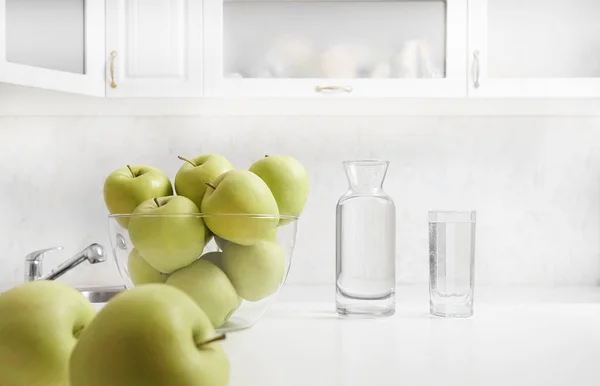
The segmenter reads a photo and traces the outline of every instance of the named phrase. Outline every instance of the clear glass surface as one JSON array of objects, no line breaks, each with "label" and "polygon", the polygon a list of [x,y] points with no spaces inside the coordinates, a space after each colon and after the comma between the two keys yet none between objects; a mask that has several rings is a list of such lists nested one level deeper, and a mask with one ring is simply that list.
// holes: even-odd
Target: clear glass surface
[{"label": "clear glass surface", "polygon": [[395,311],[395,206],[392,200],[385,192],[382,187],[389,164],[387,161],[368,160],[343,162],[349,183],[349,189],[340,199],[337,205],[336,218],[336,302],[338,315],[353,316],[363,317],[392,315]]},{"label": "clear glass surface", "polygon": [[328,1],[253,1],[240,0],[223,2],[224,47],[223,70],[225,78],[340,78],[345,79],[366,78],[445,78],[446,6],[445,0],[434,0],[346,1],[342,0]]},{"label": "clear glass surface", "polygon": [[[223,221],[231,221],[246,228],[259,227],[266,221],[271,222],[275,216],[263,215],[238,215],[232,214],[212,215],[200,214],[158,215],[146,214],[144,215],[109,215],[109,224],[110,240],[114,257],[120,274],[127,289],[135,288],[128,264],[130,253],[135,247],[129,235],[128,225],[131,219],[137,218],[137,224],[148,224],[145,226],[159,226],[169,227],[188,222],[192,218],[205,220],[209,217]],[[287,278],[289,271],[296,239],[298,218],[290,216],[277,216],[280,220],[279,224],[275,229],[276,240],[283,252],[285,259],[284,267],[285,272],[275,292],[268,296],[257,301],[243,300],[241,304],[233,313],[229,315],[224,325],[216,329],[221,332],[230,332],[248,328],[257,323],[277,297]],[[198,255],[198,259],[210,252],[223,251],[218,244],[224,245],[222,240],[217,241],[211,235],[209,241]],[[180,248],[185,245],[175,245]]]},{"label": "clear glass surface", "polygon": [[0,28],[6,28],[6,58],[8,62],[72,73],[85,74],[85,0],[6,0],[6,27],[2,26]]},{"label": "clear glass surface", "polygon": [[600,78],[600,24],[598,16],[600,15],[600,0],[488,0],[488,57],[489,75],[494,78]]},{"label": "clear glass surface", "polygon": [[470,317],[473,313],[474,278],[475,239],[476,225],[476,211],[431,211],[429,215],[430,311],[432,315],[447,317]]}]

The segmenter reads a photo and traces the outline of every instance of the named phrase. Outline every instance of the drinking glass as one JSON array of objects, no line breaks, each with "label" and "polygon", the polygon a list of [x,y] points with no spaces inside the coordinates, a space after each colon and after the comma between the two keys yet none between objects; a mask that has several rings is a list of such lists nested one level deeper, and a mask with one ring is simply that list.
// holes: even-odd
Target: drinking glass
[{"label": "drinking glass", "polygon": [[475,239],[476,229],[476,211],[430,211],[429,216],[429,253],[430,275],[430,311],[432,315],[444,317],[470,317],[473,313]]}]

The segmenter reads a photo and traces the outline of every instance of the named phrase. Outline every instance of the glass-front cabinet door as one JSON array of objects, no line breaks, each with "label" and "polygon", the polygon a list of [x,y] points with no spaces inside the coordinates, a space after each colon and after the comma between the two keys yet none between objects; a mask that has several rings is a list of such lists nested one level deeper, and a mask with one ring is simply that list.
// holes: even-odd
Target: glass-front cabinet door
[{"label": "glass-front cabinet door", "polygon": [[89,95],[104,96],[104,29],[105,15],[104,0],[0,0],[0,82]]},{"label": "glass-front cabinet door", "polygon": [[467,61],[465,56],[467,39],[467,15],[466,0],[293,0],[204,0],[205,56],[205,90],[209,96],[345,96],[445,97],[466,95],[467,81]]},{"label": "glass-front cabinet door", "polygon": [[470,64],[469,95],[487,97],[600,97],[600,0],[469,0],[469,36]]}]

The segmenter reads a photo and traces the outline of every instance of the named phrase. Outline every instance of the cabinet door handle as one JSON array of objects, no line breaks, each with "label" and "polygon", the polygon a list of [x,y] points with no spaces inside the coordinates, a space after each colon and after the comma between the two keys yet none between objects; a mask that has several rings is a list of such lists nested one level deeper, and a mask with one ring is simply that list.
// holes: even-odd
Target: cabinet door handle
[{"label": "cabinet door handle", "polygon": [[347,93],[351,93],[353,90],[353,88],[349,86],[319,86],[319,85],[315,87],[315,92],[322,93],[320,92],[327,91],[342,91]]},{"label": "cabinet door handle", "polygon": [[111,83],[110,87],[114,89],[118,87],[117,83],[115,82],[114,65],[115,59],[117,55],[117,53],[116,51],[112,51],[110,55],[111,56],[110,61],[110,71]]},{"label": "cabinet door handle", "polygon": [[480,87],[480,53],[477,49],[473,54],[473,77],[474,81],[473,85],[476,90]]}]

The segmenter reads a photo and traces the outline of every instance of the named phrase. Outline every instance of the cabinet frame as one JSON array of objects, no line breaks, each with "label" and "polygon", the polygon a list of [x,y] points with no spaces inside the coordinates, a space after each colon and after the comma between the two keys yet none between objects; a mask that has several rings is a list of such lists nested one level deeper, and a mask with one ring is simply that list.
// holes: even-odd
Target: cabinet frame
[{"label": "cabinet frame", "polygon": [[[344,97],[413,97],[417,98],[436,97],[466,97],[467,67],[466,53],[467,47],[467,0],[446,0],[446,77],[437,79],[424,78],[410,79],[324,79],[318,78],[296,79],[246,79],[224,78],[223,73],[223,6],[224,0],[204,0],[204,42],[205,96],[262,97]],[[338,86],[341,91],[327,92],[317,92],[316,87]],[[352,92],[344,92],[345,87]]]},{"label": "cabinet frame", "polygon": [[[7,35],[5,27],[0,28],[0,82],[51,90],[94,96],[105,96],[104,80],[105,6],[104,1],[98,0],[84,0],[85,44],[84,75],[14,63],[7,61],[6,46]],[[0,26],[6,26],[6,0],[0,0]]]}]

